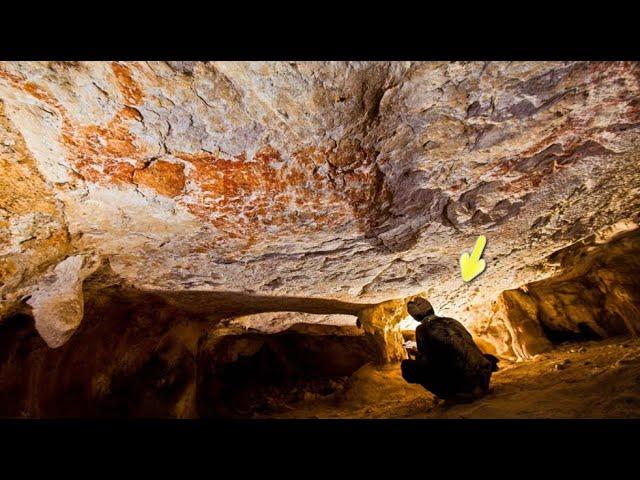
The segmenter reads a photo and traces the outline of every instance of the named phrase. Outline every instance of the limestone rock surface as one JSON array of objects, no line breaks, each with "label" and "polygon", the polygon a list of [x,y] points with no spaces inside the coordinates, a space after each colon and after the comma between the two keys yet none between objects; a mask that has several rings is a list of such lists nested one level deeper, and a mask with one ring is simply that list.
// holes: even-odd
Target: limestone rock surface
[{"label": "limestone rock surface", "polygon": [[58,347],[64,344],[79,326],[84,316],[84,302],[83,283],[85,278],[95,270],[85,265],[86,259],[81,255],[75,255],[67,258],[57,264],[51,274],[46,275],[36,287],[26,303],[32,307],[32,311],[35,321],[35,328],[50,347]]},{"label": "limestone rock surface", "polygon": [[553,344],[573,340],[591,340],[623,335],[637,337],[640,330],[640,279],[637,274],[640,268],[640,231],[632,225],[624,222],[616,225],[603,235],[593,235],[554,254],[548,261],[560,272],[545,279],[503,292],[492,305],[490,313],[473,315],[475,322],[470,327],[485,349],[506,357],[526,359],[551,349]]},{"label": "limestone rock surface", "polygon": [[[2,316],[15,309],[43,274],[71,253],[90,253],[106,258],[122,280],[140,289],[163,291],[193,290],[283,296],[317,297],[370,304],[425,292],[439,313],[468,321],[466,308],[494,301],[501,291],[550,277],[549,255],[615,223],[636,218],[640,207],[640,64],[631,62],[282,62],[0,62],[0,263]],[[457,258],[482,234],[487,236],[486,271],[468,285],[461,280]]]}]

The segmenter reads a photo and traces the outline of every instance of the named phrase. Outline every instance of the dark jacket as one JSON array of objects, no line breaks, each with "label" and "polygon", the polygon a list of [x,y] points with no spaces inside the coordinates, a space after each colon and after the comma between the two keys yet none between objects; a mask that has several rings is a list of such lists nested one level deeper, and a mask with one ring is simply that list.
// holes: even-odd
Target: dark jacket
[{"label": "dark jacket", "polygon": [[416,339],[419,356],[414,360],[404,360],[401,365],[403,376],[408,382],[420,384],[437,396],[445,399],[485,392],[489,389],[489,383],[492,372],[497,370],[497,359],[491,355],[486,355],[481,352],[464,326],[455,319],[431,315],[422,320],[416,331]]}]

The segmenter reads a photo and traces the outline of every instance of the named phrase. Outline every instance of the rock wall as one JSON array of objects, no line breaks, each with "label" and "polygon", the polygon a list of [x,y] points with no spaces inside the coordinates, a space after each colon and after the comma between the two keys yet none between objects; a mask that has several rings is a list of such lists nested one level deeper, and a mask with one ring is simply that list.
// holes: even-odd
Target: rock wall
[{"label": "rock wall", "polygon": [[400,322],[408,316],[406,304],[409,299],[387,301],[374,306],[363,309],[359,316],[359,320],[363,327],[365,332],[377,340],[376,344],[379,346],[376,356],[378,363],[387,363],[401,360],[407,358],[407,354],[403,346],[404,340],[400,327]]},{"label": "rock wall", "polygon": [[622,335],[637,336],[640,331],[640,281],[637,274],[640,263],[640,232],[634,223],[621,223],[601,235],[593,235],[583,241],[555,253],[548,261],[561,271],[550,278],[503,292],[493,304],[491,313],[473,323],[473,331],[487,349],[502,356],[516,358],[529,358],[536,354],[549,350],[553,344],[568,340],[580,340]]}]

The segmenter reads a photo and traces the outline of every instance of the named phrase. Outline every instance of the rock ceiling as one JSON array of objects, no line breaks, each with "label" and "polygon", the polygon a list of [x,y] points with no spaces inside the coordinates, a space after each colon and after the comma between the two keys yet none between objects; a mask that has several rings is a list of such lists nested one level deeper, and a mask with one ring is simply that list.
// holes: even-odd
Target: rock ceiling
[{"label": "rock ceiling", "polygon": [[[640,63],[559,62],[209,62],[0,62],[0,316],[12,310],[64,259],[77,253],[108,260],[114,272],[136,288],[171,291],[206,290],[260,295],[314,297],[370,304],[426,291],[439,313],[461,316],[466,308],[496,298],[502,291],[552,275],[555,265],[547,259],[552,253],[620,222],[636,229],[640,203]],[[485,273],[467,285],[460,277],[458,258],[481,234],[488,238]],[[46,296],[35,294],[30,303],[46,307]],[[76,265],[76,281],[87,275]]]}]

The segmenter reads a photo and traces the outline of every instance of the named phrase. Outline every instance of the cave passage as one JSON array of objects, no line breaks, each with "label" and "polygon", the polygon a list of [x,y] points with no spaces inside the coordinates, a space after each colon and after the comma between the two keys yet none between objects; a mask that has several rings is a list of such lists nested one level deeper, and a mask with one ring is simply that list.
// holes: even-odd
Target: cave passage
[{"label": "cave passage", "polygon": [[[461,321],[483,353],[497,356],[505,372],[520,363],[519,373],[498,386],[516,389],[534,377],[554,389],[553,375],[574,371],[561,358],[537,371],[545,355],[567,355],[581,346],[640,336],[640,63],[631,61],[354,61],[42,61],[0,61],[0,416],[24,418],[228,418],[279,415],[316,401],[338,412],[343,402],[361,405],[350,413],[364,418],[376,412],[408,417],[424,414],[430,394],[422,388],[400,412],[396,403],[410,389],[397,375],[399,362],[408,356],[404,344],[415,340],[415,323],[407,319],[406,301],[421,295],[432,303],[436,314]],[[636,361],[614,344],[578,366],[583,374],[560,378],[580,382],[607,377],[604,392],[635,387],[615,383],[618,362]],[[486,238],[476,276],[463,278],[464,260],[477,238]],[[611,369],[607,374],[593,370],[587,361]],[[625,378],[633,385],[634,369]]]},{"label": "cave passage", "polygon": [[233,417],[252,416],[282,411],[288,404],[331,395],[343,388],[351,375],[362,366],[373,362],[376,357],[376,345],[372,338],[365,335],[353,335],[343,329],[336,328],[327,330],[320,334],[312,334],[290,331],[270,335],[258,334],[229,335],[219,339],[211,339],[199,348],[198,359],[198,412],[201,417]]},{"label": "cave passage", "polygon": [[[50,349],[36,330],[34,319],[26,309],[0,324],[0,416],[18,418],[268,418],[294,412],[302,404],[351,402],[355,398],[386,402],[368,390],[358,391],[365,382],[392,382],[401,398],[407,388],[396,375],[397,361],[406,355],[402,342],[415,339],[415,322],[407,316],[405,299],[376,303],[361,303],[322,298],[258,295],[236,292],[142,290],[123,285],[101,269],[85,280],[84,320],[66,344]],[[607,243],[568,249],[555,255],[568,266],[557,275],[502,293],[487,325],[465,317],[475,335],[507,361],[519,357],[526,359],[545,354],[568,342],[591,342],[618,335],[635,336],[639,326],[640,286],[637,279],[640,234],[636,231],[618,236]],[[375,376],[388,375],[387,380]]]},{"label": "cave passage", "polygon": [[[272,297],[222,292],[158,292],[111,286],[104,288],[99,281],[89,278],[85,287],[87,292],[84,317],[81,325],[66,344],[58,348],[49,348],[36,331],[33,317],[23,313],[15,315],[0,325],[0,416],[50,418],[87,417],[91,418],[170,417],[249,417],[281,411],[288,403],[330,394],[342,388],[350,375],[365,364],[378,362],[383,345],[380,338],[356,326],[357,317],[364,309],[376,306],[327,299],[288,297]],[[291,311],[278,333],[268,333],[232,323],[238,316]],[[301,313],[307,322],[337,318],[338,324],[302,323],[296,320]]]}]

